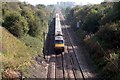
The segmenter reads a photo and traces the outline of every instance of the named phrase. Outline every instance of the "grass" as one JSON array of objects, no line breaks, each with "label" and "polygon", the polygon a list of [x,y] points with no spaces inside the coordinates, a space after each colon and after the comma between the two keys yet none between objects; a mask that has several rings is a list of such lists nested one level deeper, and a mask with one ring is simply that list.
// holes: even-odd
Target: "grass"
[{"label": "grass", "polygon": [[32,37],[28,35],[27,35],[23,37],[22,36],[21,41],[25,43],[25,45],[35,51],[35,53],[37,53],[41,54],[42,52],[41,53],[43,45],[43,41],[42,37],[40,38]]},{"label": "grass", "polygon": [[2,45],[1,49],[0,50],[2,50],[2,55],[0,55],[1,59],[2,57],[1,63],[2,61],[2,66],[3,66],[1,71],[2,71],[7,68],[12,68],[16,70],[20,70],[24,72],[22,73],[26,72],[27,67],[30,66],[33,61],[32,62],[32,57],[36,55],[41,53],[42,51],[42,39],[38,38],[34,38],[29,36],[29,35],[26,36],[21,39],[19,39],[15,37],[4,28],[0,28],[0,33],[2,30],[2,36],[1,38],[3,39],[0,39],[0,42],[2,42],[0,45]]}]

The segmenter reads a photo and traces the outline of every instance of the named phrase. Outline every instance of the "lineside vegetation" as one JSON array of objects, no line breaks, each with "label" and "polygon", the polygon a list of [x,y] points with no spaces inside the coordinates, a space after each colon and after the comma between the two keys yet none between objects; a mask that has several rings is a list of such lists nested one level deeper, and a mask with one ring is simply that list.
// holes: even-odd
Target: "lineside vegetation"
[{"label": "lineside vegetation", "polygon": [[46,6],[39,4],[35,6],[28,4],[24,2],[23,3],[21,2],[3,2],[2,5],[2,19],[0,19],[2,23],[2,27],[0,30],[3,34],[2,35],[1,43],[2,42],[0,45],[2,45],[1,49],[2,51],[2,55],[0,55],[2,58],[2,68],[1,72],[2,72],[8,68],[10,68],[16,70],[21,70],[23,73],[28,74],[27,68],[33,63],[33,62],[32,58],[37,55],[42,55],[43,43],[43,32],[46,32],[47,34],[48,26],[48,20],[50,15],[50,11],[48,10]]},{"label": "lineside vegetation", "polygon": [[[73,29],[74,29],[78,36],[80,40],[81,40],[85,43],[84,44],[89,52],[90,55],[94,61],[95,64],[97,65],[101,72],[103,79],[108,80],[119,80],[120,78],[120,68],[119,70],[120,64],[119,66],[120,62],[120,26],[120,2],[110,3],[105,3],[104,1],[104,3],[93,5],[77,6],[71,9],[69,8],[67,8],[65,12],[66,14],[66,18],[69,23]],[[77,22],[79,22],[79,28],[75,27],[77,26]]]}]

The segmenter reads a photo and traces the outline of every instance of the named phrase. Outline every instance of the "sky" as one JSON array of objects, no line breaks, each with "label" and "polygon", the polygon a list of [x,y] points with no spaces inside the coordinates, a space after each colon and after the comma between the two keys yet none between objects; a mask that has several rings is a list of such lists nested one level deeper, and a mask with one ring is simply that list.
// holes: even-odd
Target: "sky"
[{"label": "sky", "polygon": [[57,4],[57,2],[62,2],[60,1],[65,2],[69,2],[67,1],[72,2],[70,1],[75,2],[78,4],[82,3],[83,5],[89,3],[98,4],[104,1],[105,0],[18,0],[22,2],[24,1],[29,3],[33,5],[39,4],[43,4],[47,5],[52,4]]}]

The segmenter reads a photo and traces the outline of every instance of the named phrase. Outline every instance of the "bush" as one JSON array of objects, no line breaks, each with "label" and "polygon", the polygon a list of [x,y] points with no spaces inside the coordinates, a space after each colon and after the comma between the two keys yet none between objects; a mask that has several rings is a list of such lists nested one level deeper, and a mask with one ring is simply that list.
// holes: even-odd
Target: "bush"
[{"label": "bush", "polygon": [[41,25],[40,20],[41,19],[37,17],[39,16],[35,16],[35,21],[34,19],[33,24],[34,25],[30,26],[30,29],[28,33],[30,33],[28,34],[34,37],[37,37],[41,35],[41,28],[40,30],[41,26],[40,23]]},{"label": "bush", "polygon": [[5,15],[3,26],[4,27],[10,31],[13,35],[17,37],[21,37],[25,35],[26,33],[27,35],[28,30],[29,30],[27,21],[26,21],[24,17],[22,17],[19,13],[14,11],[10,11],[9,13]]},{"label": "bush", "polygon": [[110,49],[119,50],[120,48],[120,42],[119,44],[120,39],[119,34],[120,36],[119,24],[120,22],[115,22],[117,23],[111,23],[101,26],[99,32],[98,30],[96,37],[97,35],[97,38],[100,42],[102,44],[102,48],[103,47],[106,49]]},{"label": "bush", "polygon": [[97,10],[93,9],[91,9],[91,11],[87,14],[86,19],[82,27],[82,29],[88,32],[89,33],[94,33],[98,31],[99,27],[99,22],[98,22],[100,18],[100,15],[99,15]]}]

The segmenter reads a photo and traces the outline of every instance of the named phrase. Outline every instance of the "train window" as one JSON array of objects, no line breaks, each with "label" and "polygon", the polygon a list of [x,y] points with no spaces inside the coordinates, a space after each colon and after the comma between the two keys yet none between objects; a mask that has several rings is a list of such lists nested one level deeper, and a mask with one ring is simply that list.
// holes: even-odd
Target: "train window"
[{"label": "train window", "polygon": [[55,43],[59,44],[63,44],[63,40],[55,40]]},{"label": "train window", "polygon": [[58,34],[55,36],[62,36],[62,34]]}]

